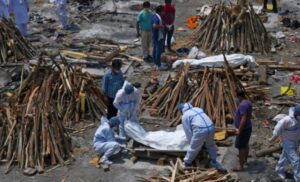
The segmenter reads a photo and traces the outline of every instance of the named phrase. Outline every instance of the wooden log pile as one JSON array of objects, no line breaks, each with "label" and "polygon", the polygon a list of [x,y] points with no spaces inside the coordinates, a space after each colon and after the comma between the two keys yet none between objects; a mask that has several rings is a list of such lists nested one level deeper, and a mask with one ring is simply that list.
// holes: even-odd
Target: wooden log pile
[{"label": "wooden log pile", "polygon": [[79,70],[75,70],[65,64],[44,65],[41,59],[34,70],[21,84],[17,94],[10,99],[9,106],[3,107],[0,118],[0,160],[8,163],[8,171],[12,163],[16,162],[21,169],[32,168],[42,172],[47,164],[55,165],[58,163],[64,165],[65,160],[71,156],[71,149],[70,138],[65,127],[75,121],[79,121],[83,117],[89,116],[98,120],[101,114],[105,114],[104,96],[100,90],[97,83],[95,83],[87,73],[83,73]]},{"label": "wooden log pile", "polygon": [[13,22],[9,21],[8,21],[4,18],[3,17],[0,23],[0,64],[14,63],[17,62],[23,61],[24,59],[28,59],[34,56],[36,52],[35,51],[35,50],[29,42],[21,35],[19,31],[15,26]]},{"label": "wooden log pile", "polygon": [[153,176],[149,178],[143,177],[137,177],[140,179],[147,182],[192,182],[197,181],[206,182],[223,182],[236,181],[235,177],[231,174],[230,173],[224,174],[219,173],[216,169],[210,169],[194,167],[183,168],[183,164],[182,160],[178,158],[175,164],[170,164],[172,165],[167,168],[170,170],[170,176],[165,176],[153,175]]},{"label": "wooden log pile", "polygon": [[231,51],[246,53],[253,52],[260,52],[263,54],[267,54],[270,49],[270,42],[265,28],[259,17],[255,12],[252,5],[242,7],[238,5],[229,7],[224,4],[225,3],[221,3],[214,6],[211,13],[204,21],[193,33],[185,45],[185,47],[191,47],[196,45],[203,49],[208,50],[212,52],[221,52],[225,51],[229,53]]},{"label": "wooden log pile", "polygon": [[151,115],[158,115],[172,121],[170,125],[175,126],[179,124],[181,115],[177,108],[180,103],[186,102],[190,102],[193,106],[202,108],[214,122],[216,127],[226,128],[226,118],[232,118],[237,107],[234,98],[236,89],[244,89],[240,82],[235,75],[232,69],[227,65],[223,71],[224,72],[214,71],[214,69],[205,68],[204,71],[199,71],[195,72],[189,71],[189,65],[185,64],[179,73],[174,77],[170,77],[165,84],[143,102],[142,109],[144,109],[148,107]]}]

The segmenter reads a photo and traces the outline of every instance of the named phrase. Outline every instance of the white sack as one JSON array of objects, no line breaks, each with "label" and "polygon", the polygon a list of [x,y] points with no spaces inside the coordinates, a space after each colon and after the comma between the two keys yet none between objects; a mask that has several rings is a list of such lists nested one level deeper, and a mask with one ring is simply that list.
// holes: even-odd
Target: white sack
[{"label": "white sack", "polygon": [[182,125],[177,126],[175,131],[174,132],[162,131],[155,131],[149,132],[145,131],[143,127],[137,122],[126,121],[125,123],[125,127],[126,135],[139,143],[143,144],[152,148],[162,150],[187,150],[189,145],[184,132]]},{"label": "white sack", "polygon": [[[188,63],[192,66],[196,66],[213,67],[223,67],[224,63],[224,60],[223,55],[219,55],[215,56],[212,56],[197,60],[198,59],[188,59],[178,60],[175,62],[174,62],[172,67],[175,68],[182,64],[183,63]],[[234,68],[241,66],[239,65],[244,65],[245,63],[249,63],[251,67],[255,67],[258,66],[256,62],[254,57],[249,55],[237,54],[233,54],[229,55],[226,55],[226,59],[228,60],[230,66]]]}]

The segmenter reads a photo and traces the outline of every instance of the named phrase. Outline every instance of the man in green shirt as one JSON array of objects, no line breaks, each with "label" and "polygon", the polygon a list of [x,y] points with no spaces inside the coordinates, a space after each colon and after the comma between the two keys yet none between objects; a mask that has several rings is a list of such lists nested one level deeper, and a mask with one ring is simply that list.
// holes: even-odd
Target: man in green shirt
[{"label": "man in green shirt", "polygon": [[152,23],[151,25],[152,17],[152,13],[150,9],[150,3],[149,1],[145,1],[143,4],[143,10],[138,14],[137,19],[137,23],[136,27],[137,31],[137,37],[139,37],[141,36],[142,43],[142,47],[143,57],[145,62],[152,62],[152,58],[153,59],[150,55],[151,34],[152,28]]}]

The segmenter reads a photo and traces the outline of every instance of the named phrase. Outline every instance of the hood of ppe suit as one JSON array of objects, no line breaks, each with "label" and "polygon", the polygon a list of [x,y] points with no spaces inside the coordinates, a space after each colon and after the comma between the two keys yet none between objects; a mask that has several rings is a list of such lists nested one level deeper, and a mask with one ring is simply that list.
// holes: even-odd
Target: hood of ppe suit
[{"label": "hood of ppe suit", "polygon": [[109,122],[108,122],[111,128],[112,126],[112,128],[119,125],[120,123],[119,117],[115,116],[115,117],[110,118]]},{"label": "hood of ppe suit", "polygon": [[193,106],[189,103],[184,103],[180,105],[179,108],[181,111],[182,112],[184,113],[185,112],[193,108]]},{"label": "hood of ppe suit", "polygon": [[300,104],[297,104],[294,108],[294,113],[295,115],[300,116]]}]

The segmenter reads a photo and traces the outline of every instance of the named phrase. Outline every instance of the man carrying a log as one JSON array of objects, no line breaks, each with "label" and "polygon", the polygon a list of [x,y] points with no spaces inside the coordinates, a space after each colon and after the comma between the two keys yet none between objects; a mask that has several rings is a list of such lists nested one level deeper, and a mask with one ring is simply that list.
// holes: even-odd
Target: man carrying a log
[{"label": "man carrying a log", "polygon": [[143,58],[145,62],[151,62],[153,58],[150,55],[151,34],[152,28],[151,24],[152,18],[152,13],[150,9],[150,5],[151,6],[149,1],[145,1],[143,4],[143,10],[138,14],[137,19],[136,29],[137,33],[137,37],[140,37],[141,35],[142,46]]},{"label": "man carrying a log", "polygon": [[9,3],[9,13],[14,15],[14,19],[17,27],[23,36],[27,36],[27,25],[29,21],[29,17],[28,13],[29,11],[29,7],[28,0],[10,0]]},{"label": "man carrying a log", "polygon": [[114,116],[116,116],[118,111],[117,108],[114,107],[113,103],[116,95],[119,89],[121,89],[124,83],[123,73],[122,73],[121,69],[122,63],[120,59],[113,59],[112,62],[111,70],[106,73],[105,74],[103,77],[102,86],[102,90],[106,96],[107,98],[107,118],[109,119]]},{"label": "man carrying a log", "polygon": [[190,146],[184,159],[184,163],[185,167],[190,166],[194,160],[197,156],[201,149],[204,144],[208,151],[211,160],[209,165],[217,169],[222,169],[221,164],[216,160],[217,156],[217,152],[216,145],[214,139],[215,129],[214,131],[214,126],[211,120],[204,112],[201,108],[194,107],[189,103],[184,103],[179,105],[178,109],[182,112],[182,123],[187,139],[190,144]]},{"label": "man carrying a log", "polygon": [[2,17],[3,17],[7,19],[8,21],[9,18],[8,7],[6,2],[8,1],[4,0],[0,0],[0,23],[2,19]]},{"label": "man carrying a log", "polygon": [[111,165],[112,163],[109,159],[112,155],[116,154],[121,151],[121,146],[116,140],[115,135],[112,129],[112,128],[117,126],[121,123],[120,122],[118,117],[113,117],[109,120],[108,121],[106,117],[102,117],[101,119],[101,123],[98,129],[97,129],[93,139],[93,146],[96,152],[102,155],[100,162],[105,165]]},{"label": "man carrying a log", "polygon": [[239,164],[235,169],[234,167],[233,171],[240,171],[243,169],[244,165],[247,161],[248,156],[249,152],[249,141],[251,136],[252,130],[251,115],[252,117],[252,103],[248,100],[247,100],[245,92],[242,90],[238,90],[236,93],[236,98],[238,106],[238,107],[235,113],[234,122],[236,129],[236,141],[235,146],[239,151]]},{"label": "man carrying a log", "polygon": [[117,93],[113,104],[118,110],[119,120],[120,118],[119,134],[121,138],[126,138],[125,127],[125,121],[129,120],[132,121],[137,121],[137,113],[140,105],[141,99],[141,95],[139,90],[135,88],[132,84],[126,81],[125,82],[122,88]]},{"label": "man carrying a log", "polygon": [[276,125],[273,131],[273,134],[269,141],[272,142],[279,136],[281,137],[282,153],[276,167],[276,171],[280,177],[280,178],[285,179],[285,176],[286,177],[284,168],[289,162],[292,166],[295,181],[300,182],[300,159],[297,150],[299,146],[300,138],[300,104],[299,104],[294,107],[289,108],[289,115],[282,118]]}]

